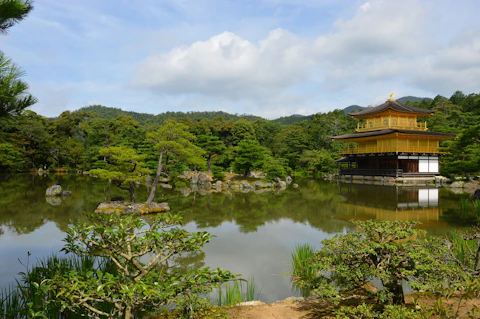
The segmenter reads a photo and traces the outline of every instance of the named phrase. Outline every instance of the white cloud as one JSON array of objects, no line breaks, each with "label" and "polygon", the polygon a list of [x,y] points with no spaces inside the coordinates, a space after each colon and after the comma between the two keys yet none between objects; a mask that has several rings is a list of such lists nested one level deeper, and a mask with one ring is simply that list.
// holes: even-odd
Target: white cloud
[{"label": "white cloud", "polygon": [[408,0],[404,1],[398,1],[372,0],[361,5],[353,18],[349,20],[339,19],[334,23],[334,32],[318,37],[315,44],[316,49],[319,54],[330,59],[334,59],[337,63],[350,64],[363,58],[375,58],[382,55],[395,54],[411,54],[420,51],[424,46],[424,24],[428,15],[425,7],[421,5],[419,1]]},{"label": "white cloud", "polygon": [[277,29],[270,32],[266,38],[262,40],[256,45],[230,32],[225,32],[212,37],[206,41],[198,41],[189,46],[175,48],[168,53],[152,55],[139,64],[132,83],[136,87],[151,89],[155,93],[177,94],[200,93],[208,95],[236,98],[259,96],[273,94],[298,82],[306,77],[311,58],[306,46],[302,41],[286,30]]}]

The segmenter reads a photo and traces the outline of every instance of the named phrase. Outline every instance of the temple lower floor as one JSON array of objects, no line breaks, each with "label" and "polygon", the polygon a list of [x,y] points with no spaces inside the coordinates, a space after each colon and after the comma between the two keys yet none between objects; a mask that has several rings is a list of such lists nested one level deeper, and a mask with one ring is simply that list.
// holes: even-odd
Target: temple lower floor
[{"label": "temple lower floor", "polygon": [[337,161],[340,165],[340,175],[353,175],[376,176],[392,176],[396,177],[409,176],[432,176],[439,175],[439,159],[438,155],[414,155],[372,154],[370,155],[348,155]]}]

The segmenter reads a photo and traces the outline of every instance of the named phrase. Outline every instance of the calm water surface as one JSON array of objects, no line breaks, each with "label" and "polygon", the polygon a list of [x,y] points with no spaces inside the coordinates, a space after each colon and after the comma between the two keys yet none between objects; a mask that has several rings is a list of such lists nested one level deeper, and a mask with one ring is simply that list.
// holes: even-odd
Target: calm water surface
[{"label": "calm water surface", "polygon": [[[289,276],[291,253],[297,244],[308,243],[318,248],[322,240],[353,229],[348,219],[419,220],[430,233],[437,235],[446,234],[449,230],[459,227],[458,220],[460,195],[455,195],[446,189],[402,188],[381,186],[333,183],[308,179],[298,179],[299,189],[290,188],[278,193],[237,193],[225,194],[193,192],[189,194],[177,190],[159,191],[156,201],[168,201],[172,211],[183,211],[185,229],[192,231],[208,231],[217,236],[205,246],[204,253],[188,259],[191,264],[223,268],[242,274],[244,278],[254,277],[258,286],[262,287],[260,299],[269,302],[285,298],[296,294],[292,289]],[[84,219],[82,212],[94,210],[97,204],[114,196],[127,197],[127,193],[106,182],[84,176],[40,176],[22,175],[13,177],[0,176],[0,287],[12,283],[17,272],[24,271],[27,264],[33,265],[37,259],[58,252],[63,246],[64,233],[70,224]],[[72,191],[72,197],[57,201],[47,200],[44,195],[47,187],[55,184],[61,184],[63,188]],[[138,185],[137,200],[147,199],[147,188]]]}]

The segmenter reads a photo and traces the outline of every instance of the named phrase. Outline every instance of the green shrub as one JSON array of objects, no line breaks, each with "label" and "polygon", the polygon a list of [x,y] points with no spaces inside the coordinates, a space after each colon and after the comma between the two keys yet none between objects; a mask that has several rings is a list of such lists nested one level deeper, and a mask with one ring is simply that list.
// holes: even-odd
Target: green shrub
[{"label": "green shrub", "polygon": [[223,168],[219,166],[213,165],[212,166],[212,172],[213,176],[212,176],[214,180],[223,180],[225,177],[225,175],[223,171]]}]

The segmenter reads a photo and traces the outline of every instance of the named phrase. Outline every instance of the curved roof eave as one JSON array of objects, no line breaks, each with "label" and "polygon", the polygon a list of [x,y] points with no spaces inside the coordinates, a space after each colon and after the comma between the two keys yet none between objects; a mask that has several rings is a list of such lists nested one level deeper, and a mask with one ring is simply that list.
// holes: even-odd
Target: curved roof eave
[{"label": "curved roof eave", "polygon": [[347,114],[354,117],[370,115],[381,113],[386,111],[389,109],[399,112],[412,114],[427,115],[434,113],[434,110],[428,110],[415,107],[407,106],[401,104],[395,101],[389,100],[384,103],[375,107],[365,109],[361,111],[357,112],[351,112]]}]

